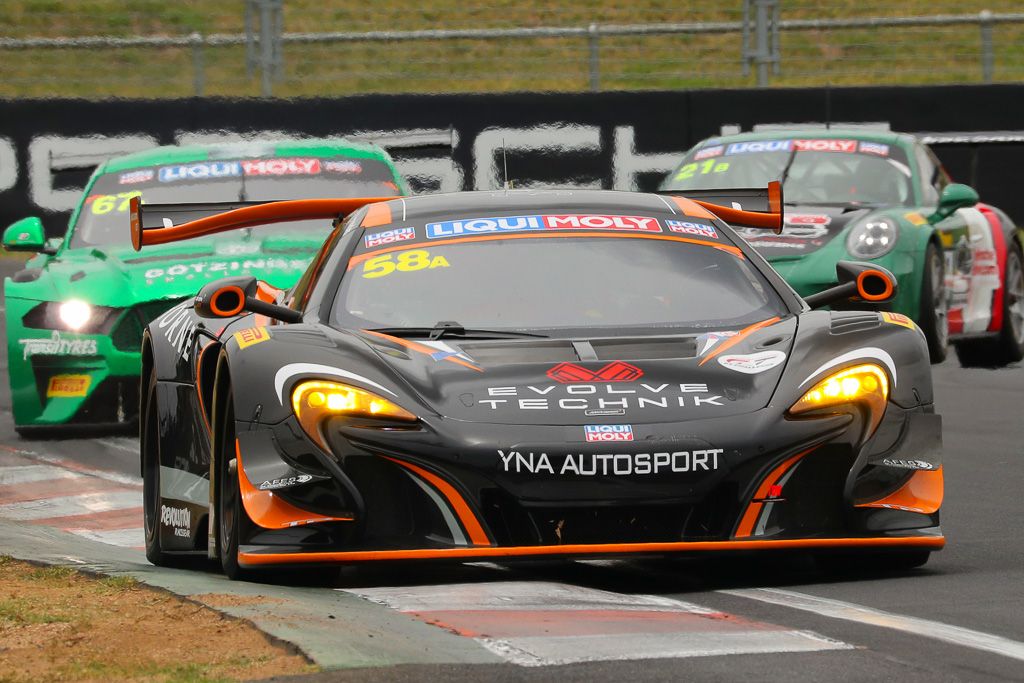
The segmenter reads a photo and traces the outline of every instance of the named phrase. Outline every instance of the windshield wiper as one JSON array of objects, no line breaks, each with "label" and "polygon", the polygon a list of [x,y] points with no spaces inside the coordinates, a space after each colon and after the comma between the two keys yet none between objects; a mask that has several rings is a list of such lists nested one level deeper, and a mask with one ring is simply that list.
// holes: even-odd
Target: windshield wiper
[{"label": "windshield wiper", "polygon": [[437,340],[445,336],[468,338],[474,337],[479,338],[519,338],[523,337],[536,338],[547,338],[547,335],[540,334],[505,330],[496,330],[472,328],[467,328],[454,321],[440,321],[431,327],[407,327],[375,328],[368,331],[400,337],[427,337],[431,340]]}]

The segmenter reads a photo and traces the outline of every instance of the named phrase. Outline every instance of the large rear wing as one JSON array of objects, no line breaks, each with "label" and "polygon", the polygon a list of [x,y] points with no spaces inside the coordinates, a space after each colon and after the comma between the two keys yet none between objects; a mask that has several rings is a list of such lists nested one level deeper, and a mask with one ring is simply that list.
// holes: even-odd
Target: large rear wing
[{"label": "large rear wing", "polygon": [[313,219],[337,219],[353,212],[368,204],[392,200],[396,197],[311,199],[264,202],[240,202],[177,204],[142,204],[139,196],[130,198],[129,215],[132,246],[137,251],[146,245],[159,244],[205,236],[232,230],[274,223]]},{"label": "large rear wing", "polygon": [[755,228],[771,230],[777,234],[781,233],[784,225],[782,188],[780,181],[770,181],[765,188],[689,190],[663,190],[658,193],[688,199],[692,201],[734,227]]}]

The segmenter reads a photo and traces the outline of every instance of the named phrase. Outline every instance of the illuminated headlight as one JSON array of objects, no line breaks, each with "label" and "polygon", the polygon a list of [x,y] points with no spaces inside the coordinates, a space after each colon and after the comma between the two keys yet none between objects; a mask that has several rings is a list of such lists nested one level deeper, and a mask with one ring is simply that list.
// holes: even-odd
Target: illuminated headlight
[{"label": "illuminated headlight", "polygon": [[321,433],[322,422],[332,416],[346,416],[406,422],[416,422],[418,417],[387,399],[370,392],[348,385],[335,382],[316,380],[310,380],[299,383],[292,392],[292,404],[293,410],[303,430],[316,442],[326,449]]},{"label": "illuminated headlight", "polygon": [[853,227],[847,238],[847,250],[853,257],[861,259],[873,259],[883,256],[891,251],[894,247],[898,238],[898,225],[889,218],[871,218]]},{"label": "illuminated headlight", "polygon": [[58,311],[58,315],[61,321],[71,330],[78,331],[82,329],[89,321],[92,316],[92,307],[86,302],[79,300],[70,300],[60,304]]},{"label": "illuminated headlight", "polygon": [[868,410],[868,434],[872,433],[882,419],[887,403],[889,392],[889,381],[886,372],[879,366],[872,364],[865,364],[837,372],[822,379],[807,391],[788,411],[790,415],[798,416],[819,411],[827,412],[831,408],[859,404]]}]

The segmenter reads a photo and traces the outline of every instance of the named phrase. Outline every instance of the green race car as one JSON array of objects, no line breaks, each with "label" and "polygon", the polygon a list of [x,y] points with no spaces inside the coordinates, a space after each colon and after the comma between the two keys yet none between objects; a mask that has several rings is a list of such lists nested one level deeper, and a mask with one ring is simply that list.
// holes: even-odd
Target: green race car
[{"label": "green race car", "polygon": [[180,301],[195,294],[205,281],[235,274],[251,274],[276,288],[290,288],[305,270],[331,228],[329,221],[289,223],[258,231],[241,230],[206,238],[133,250],[129,240],[128,217],[129,198],[140,194],[146,203],[231,203],[323,197],[383,197],[409,194],[389,155],[376,145],[336,140],[308,140],[207,146],[164,147],[108,160],[93,172],[62,239],[47,240],[39,218],[25,218],[7,227],[2,238],[6,250],[36,252],[21,271],[4,281],[10,383],[15,426],[19,433],[83,425],[125,425],[135,420],[137,414],[141,339],[146,325]]},{"label": "green race car", "polygon": [[[697,144],[662,184],[662,191],[763,187],[771,180],[782,180],[786,228],[779,235],[751,228],[742,234],[804,298],[836,284],[836,262],[843,260],[872,261],[894,273],[899,281],[896,296],[884,309],[913,319],[925,334],[933,363],[945,359],[948,342],[952,342],[963,366],[998,366],[1024,359],[1024,269],[1022,265],[1022,235],[1010,218],[997,208],[981,204],[973,188],[952,182],[933,152],[912,135],[888,132],[820,128],[739,134],[708,139]],[[856,302],[855,306],[872,308],[871,302]]]}]

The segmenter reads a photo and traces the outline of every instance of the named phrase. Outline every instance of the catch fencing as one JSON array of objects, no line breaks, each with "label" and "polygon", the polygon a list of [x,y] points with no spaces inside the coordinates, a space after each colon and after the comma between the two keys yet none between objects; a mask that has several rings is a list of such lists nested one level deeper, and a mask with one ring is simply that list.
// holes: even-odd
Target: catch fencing
[{"label": "catch fencing", "polygon": [[[292,0],[247,0],[236,32],[191,31],[181,35],[15,36],[11,24],[0,30],[0,97],[52,96],[102,97],[267,96],[334,96],[368,93],[424,93],[708,88],[761,86],[886,85],[1024,82],[1024,15],[1018,2],[993,0],[997,9],[915,16],[837,16],[815,19],[813,8],[770,0],[745,0],[741,8],[708,19],[614,24],[596,20],[567,25],[498,26],[388,30],[284,30],[292,25],[329,27],[334,22],[304,15]],[[417,26],[449,26],[456,22],[426,17]],[[209,26],[230,25],[231,21],[210,22]]]}]

